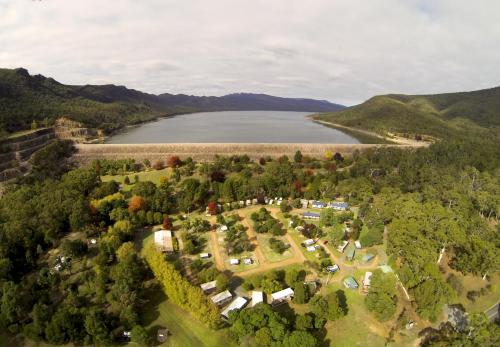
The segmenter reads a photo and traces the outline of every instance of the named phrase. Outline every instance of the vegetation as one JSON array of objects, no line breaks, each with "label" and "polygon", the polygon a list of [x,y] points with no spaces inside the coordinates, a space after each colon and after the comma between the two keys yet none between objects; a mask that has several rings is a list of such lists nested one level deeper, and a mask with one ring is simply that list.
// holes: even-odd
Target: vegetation
[{"label": "vegetation", "polygon": [[369,310],[374,313],[378,320],[382,321],[386,321],[392,318],[396,311],[397,302],[396,289],[396,277],[391,273],[384,274],[382,271],[378,270],[371,275],[371,283],[368,294],[366,298],[366,304]]},{"label": "vegetation", "polygon": [[345,126],[373,131],[385,135],[389,133],[407,136],[413,139],[418,139],[425,135],[443,139],[456,139],[473,134],[478,135],[488,135],[487,129],[500,126],[500,121],[498,115],[500,111],[500,88],[495,88],[471,92],[430,95],[387,95],[374,97],[359,105],[354,106],[335,113],[318,115],[317,119]]}]

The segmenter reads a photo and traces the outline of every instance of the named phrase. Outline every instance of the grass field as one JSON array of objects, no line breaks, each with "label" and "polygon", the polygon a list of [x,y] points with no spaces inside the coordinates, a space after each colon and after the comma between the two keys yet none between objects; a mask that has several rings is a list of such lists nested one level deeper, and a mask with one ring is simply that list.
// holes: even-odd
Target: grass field
[{"label": "grass field", "polygon": [[[130,191],[134,185],[134,177],[137,176],[139,177],[139,181],[150,181],[158,185],[159,185],[162,177],[170,178],[171,173],[171,169],[167,168],[168,169],[157,170],[143,171],[135,173],[131,173],[126,175],[109,175],[101,176],[101,180],[104,182],[111,181],[113,180],[121,184],[123,184],[122,189],[124,191]],[[128,185],[124,184],[125,177],[129,177],[131,184]]]},{"label": "grass field", "polygon": [[[143,312],[142,319],[153,334],[160,328],[168,328],[171,334],[166,343],[159,346],[180,347],[209,347],[230,346],[230,341],[227,337],[227,331],[223,330],[215,331],[208,328],[191,317],[188,313],[177,306],[170,303],[159,287],[152,287],[149,296],[150,300],[143,308]],[[135,346],[135,344],[130,343],[129,346]]]},{"label": "grass field", "polygon": [[[272,263],[281,261],[289,258],[293,256],[293,250],[291,247],[282,254],[280,254],[271,249],[269,245],[269,239],[273,237],[272,235],[268,234],[257,234],[257,239],[260,246],[265,257],[268,261]],[[287,239],[278,236],[279,237],[274,237],[281,240],[287,244]]]}]

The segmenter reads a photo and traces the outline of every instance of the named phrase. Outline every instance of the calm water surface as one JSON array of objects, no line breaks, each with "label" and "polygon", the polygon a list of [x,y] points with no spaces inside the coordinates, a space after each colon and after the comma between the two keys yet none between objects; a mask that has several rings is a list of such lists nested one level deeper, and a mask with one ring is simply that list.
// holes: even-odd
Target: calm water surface
[{"label": "calm water surface", "polygon": [[171,117],[129,128],[109,138],[106,143],[119,144],[150,143],[334,143],[351,144],[360,143],[358,140],[338,130],[317,124],[305,117],[312,113],[304,112],[272,111],[225,111],[223,112],[208,112],[189,114]]}]

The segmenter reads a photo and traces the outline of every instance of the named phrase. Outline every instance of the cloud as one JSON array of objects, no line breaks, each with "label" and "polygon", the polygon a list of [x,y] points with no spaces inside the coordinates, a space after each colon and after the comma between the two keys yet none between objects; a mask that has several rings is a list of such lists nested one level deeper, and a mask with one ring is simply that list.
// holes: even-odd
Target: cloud
[{"label": "cloud", "polygon": [[497,23],[500,10],[500,2],[493,0],[474,2],[459,0],[316,0],[312,1],[286,0],[183,0],[150,0],[78,1],[56,0],[30,1],[0,0],[0,67],[24,66],[34,73],[40,73],[68,84],[113,83],[153,93],[182,93],[204,95],[220,95],[239,91],[266,93],[282,96],[319,98],[347,104],[358,103],[376,94],[391,93],[432,93],[486,88],[500,84],[500,68],[498,61],[500,42],[500,27]]}]

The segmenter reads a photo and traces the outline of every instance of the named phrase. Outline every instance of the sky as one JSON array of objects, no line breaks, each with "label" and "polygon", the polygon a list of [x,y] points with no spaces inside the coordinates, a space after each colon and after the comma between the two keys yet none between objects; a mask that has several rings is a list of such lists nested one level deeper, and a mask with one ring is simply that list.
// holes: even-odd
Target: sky
[{"label": "sky", "polygon": [[500,0],[490,0],[220,0],[0,0],[0,68],[26,67],[32,74],[42,74],[66,84],[117,84],[151,93],[182,93],[196,95],[221,95],[237,92],[255,92],[287,97],[311,97],[348,105],[357,104],[375,95],[393,93],[422,94],[482,89],[500,85]]}]

